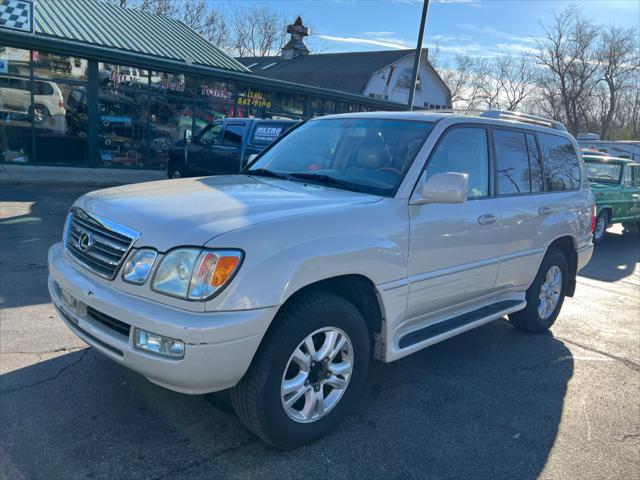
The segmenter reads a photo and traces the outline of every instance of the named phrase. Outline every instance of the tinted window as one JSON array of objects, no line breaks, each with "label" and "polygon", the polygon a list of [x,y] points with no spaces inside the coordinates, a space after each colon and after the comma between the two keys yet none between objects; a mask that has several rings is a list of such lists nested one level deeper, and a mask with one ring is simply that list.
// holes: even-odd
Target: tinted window
[{"label": "tinted window", "polygon": [[531,188],[531,192],[541,192],[544,190],[543,183],[543,175],[542,160],[539,153],[535,136],[532,134],[526,134],[527,145],[529,157]]},{"label": "tinted window", "polygon": [[539,134],[538,137],[540,141],[546,175],[547,191],[553,191],[574,190],[579,188],[580,182],[580,166],[578,157],[571,141],[563,137],[547,134]]},{"label": "tinted window", "polygon": [[531,192],[528,150],[524,132],[520,132],[500,130],[494,130],[494,136],[496,160],[497,164],[497,193],[502,195],[523,193],[527,193]]},{"label": "tinted window", "polygon": [[54,93],[53,87],[49,84],[44,82],[36,81],[34,91],[34,95],[53,95]]},{"label": "tinted window", "polygon": [[486,130],[483,128],[465,127],[449,130],[440,141],[429,161],[426,171],[427,178],[439,173],[454,172],[465,173],[469,174],[468,187],[468,197],[473,198],[488,196],[489,188],[489,168]]},{"label": "tinted window", "polygon": [[223,137],[223,145],[236,147],[241,144],[244,130],[244,125],[232,124],[228,124],[225,129]]}]

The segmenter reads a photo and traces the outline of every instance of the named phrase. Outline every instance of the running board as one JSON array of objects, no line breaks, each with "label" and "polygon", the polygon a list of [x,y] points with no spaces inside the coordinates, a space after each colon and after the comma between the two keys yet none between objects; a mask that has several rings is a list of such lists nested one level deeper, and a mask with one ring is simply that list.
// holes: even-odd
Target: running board
[{"label": "running board", "polygon": [[430,340],[429,344],[441,341],[463,332],[490,322],[510,313],[513,313],[526,307],[526,302],[519,300],[504,300],[466,313],[422,328],[408,333],[401,337],[398,345],[402,349]]}]

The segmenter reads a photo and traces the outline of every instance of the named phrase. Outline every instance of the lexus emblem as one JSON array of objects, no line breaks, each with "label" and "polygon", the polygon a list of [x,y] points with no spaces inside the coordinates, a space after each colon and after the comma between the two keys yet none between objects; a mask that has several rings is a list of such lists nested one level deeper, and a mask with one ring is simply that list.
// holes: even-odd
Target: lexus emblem
[{"label": "lexus emblem", "polygon": [[83,252],[87,252],[93,245],[93,237],[92,233],[85,231],[83,231],[80,235],[78,239],[78,245],[79,249]]}]

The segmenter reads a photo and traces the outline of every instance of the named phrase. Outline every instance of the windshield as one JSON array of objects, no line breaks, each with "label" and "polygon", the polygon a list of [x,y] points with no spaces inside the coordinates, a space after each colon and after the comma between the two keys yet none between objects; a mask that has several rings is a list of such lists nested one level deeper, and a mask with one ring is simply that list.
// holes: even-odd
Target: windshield
[{"label": "windshield", "polygon": [[260,157],[245,173],[265,174],[271,172],[294,181],[314,182],[337,188],[347,189],[385,196],[393,196],[406,172],[431,129],[434,123],[400,120],[351,118],[309,121],[294,130]]},{"label": "windshield", "polygon": [[588,174],[588,178],[590,182],[619,183],[622,169],[622,165],[620,164],[600,162],[591,160],[587,160],[586,163]]}]

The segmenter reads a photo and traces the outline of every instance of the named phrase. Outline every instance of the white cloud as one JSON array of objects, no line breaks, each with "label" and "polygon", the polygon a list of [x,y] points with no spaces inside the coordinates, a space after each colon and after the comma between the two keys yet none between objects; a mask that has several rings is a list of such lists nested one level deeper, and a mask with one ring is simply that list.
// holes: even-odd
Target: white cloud
[{"label": "white cloud", "polygon": [[412,45],[401,39],[387,38],[386,37],[378,38],[368,37],[370,38],[356,37],[351,37],[317,34],[313,36],[331,42],[352,44],[359,45],[367,45],[376,46],[393,49],[401,49],[412,48]]},{"label": "white cloud", "polygon": [[518,42],[534,42],[533,38],[526,36],[518,36],[502,31],[490,26],[480,26],[469,24],[458,24],[456,27],[462,30],[487,37],[501,39],[510,40]]}]

